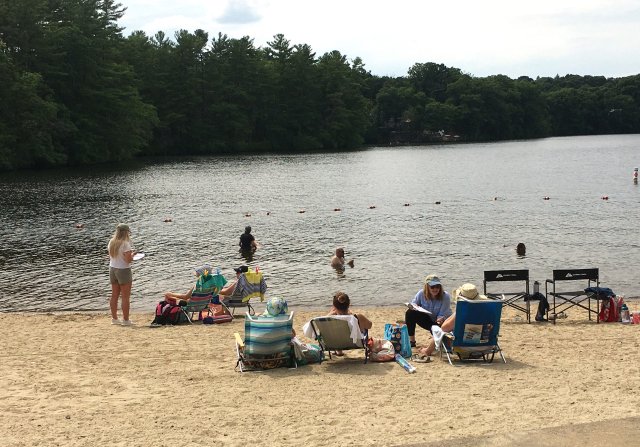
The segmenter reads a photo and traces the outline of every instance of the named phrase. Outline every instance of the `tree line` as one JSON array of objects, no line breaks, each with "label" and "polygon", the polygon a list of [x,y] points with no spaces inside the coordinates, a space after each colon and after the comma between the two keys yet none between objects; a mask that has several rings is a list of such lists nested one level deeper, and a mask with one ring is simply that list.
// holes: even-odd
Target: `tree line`
[{"label": "tree line", "polygon": [[360,58],[349,59],[337,50],[318,56],[308,44],[293,44],[279,33],[263,47],[257,47],[251,37],[232,38],[220,33],[212,37],[204,30],[180,30],[170,37],[160,31],[151,37],[139,30],[125,37],[118,23],[127,9],[113,0],[0,0],[0,169],[78,165],[127,160],[138,155],[172,155],[355,149],[365,144],[415,144],[452,139],[464,141],[490,141],[558,136],[640,132],[640,75],[617,78],[569,75],[534,79],[524,76],[515,80],[503,75],[476,77],[457,68],[431,62],[414,64],[402,78],[371,75]]}]

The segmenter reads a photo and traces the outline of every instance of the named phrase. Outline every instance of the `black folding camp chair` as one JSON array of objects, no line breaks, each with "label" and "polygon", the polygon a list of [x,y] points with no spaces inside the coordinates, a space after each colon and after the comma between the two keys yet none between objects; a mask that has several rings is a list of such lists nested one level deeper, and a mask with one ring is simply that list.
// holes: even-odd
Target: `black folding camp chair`
[{"label": "black folding camp chair", "polygon": [[[588,312],[589,320],[591,320],[592,314],[596,314],[596,320],[598,323],[599,303],[598,294],[588,293],[585,289],[593,287],[599,287],[599,269],[595,268],[588,269],[571,269],[553,270],[553,279],[547,279],[545,283],[545,295],[551,306],[552,314],[551,318],[555,324],[558,316],[562,314],[567,310],[573,307],[580,307]],[[570,281],[574,282],[571,290],[558,290],[560,283]],[[596,302],[596,306],[595,310],[591,308],[591,300],[593,297]],[[580,282],[582,287],[576,290],[575,282]],[[552,301],[549,300],[551,296]]]},{"label": "black folding camp chair", "polygon": [[[529,270],[492,270],[490,271],[484,271],[484,279],[483,283],[485,295],[492,299],[503,299],[503,306],[509,306],[526,314],[528,324],[530,321],[531,312],[530,307],[529,278]],[[503,291],[497,292],[487,290],[487,284],[491,282],[518,282],[517,286],[515,285],[507,290],[506,284],[500,284]]]}]

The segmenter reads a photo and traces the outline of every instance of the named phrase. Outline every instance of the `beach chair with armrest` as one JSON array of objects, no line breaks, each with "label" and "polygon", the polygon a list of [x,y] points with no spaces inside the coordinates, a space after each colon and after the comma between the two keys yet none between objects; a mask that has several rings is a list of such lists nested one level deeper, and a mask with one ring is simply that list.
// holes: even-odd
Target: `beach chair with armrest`
[{"label": "beach chair with armrest", "polygon": [[197,311],[199,318],[203,312],[210,314],[209,306],[213,299],[218,296],[218,293],[225,284],[227,280],[218,271],[218,273],[200,277],[195,286],[188,301],[180,305],[182,315],[189,323],[193,323],[194,316]]},{"label": "beach chair with armrest", "polygon": [[236,369],[242,372],[271,369],[281,367],[297,367],[297,365],[292,343],[292,334],[294,313],[280,317],[253,317],[247,312],[245,316],[245,327],[244,340],[239,334],[235,332],[237,358]]},{"label": "beach chair with armrest", "polygon": [[180,308],[183,315],[189,323],[193,324],[194,315],[197,313],[200,314],[205,311],[209,314],[209,305],[211,301],[212,297],[212,293],[206,293],[192,292],[191,298],[184,304],[181,305]]},{"label": "beach chair with armrest", "polygon": [[[545,283],[545,294],[550,305],[550,309],[552,313],[551,318],[555,325],[558,315],[564,314],[566,310],[576,307],[586,310],[591,321],[593,313],[596,317],[596,322],[599,322],[598,316],[599,310],[599,295],[596,293],[589,293],[586,289],[594,288],[599,288],[599,268],[588,268],[586,269],[563,269],[553,270],[552,279],[547,279]],[[591,301],[592,297],[596,302],[596,307],[594,311],[591,306]],[[571,284],[563,284],[566,282],[571,282]]]},{"label": "beach chair with armrest", "polygon": [[229,314],[233,316],[236,308],[247,308],[250,315],[255,315],[255,310],[251,304],[251,299],[259,298],[263,302],[267,287],[262,271],[258,272],[251,270],[241,274],[238,278],[236,286],[232,294],[221,302]]},{"label": "beach chair with armrest", "polygon": [[[503,306],[509,306],[525,314],[529,324],[531,320],[531,315],[529,285],[529,270],[489,270],[484,272],[483,286],[485,295],[492,299],[502,299]],[[500,282],[499,291],[488,291],[488,283]],[[513,284],[503,284],[509,282]]]},{"label": "beach chair with armrest", "polygon": [[498,343],[501,313],[503,305],[500,300],[467,300],[463,298],[459,298],[456,304],[455,326],[452,332],[438,334],[434,328],[434,339],[441,354],[445,354],[450,364],[453,365],[452,356],[456,354],[460,361],[481,361],[485,363],[492,363],[497,352],[506,364],[506,360]]},{"label": "beach chair with armrest", "polygon": [[364,354],[364,364],[368,362],[370,351],[367,343],[368,337],[368,331],[361,332],[356,315],[334,315],[330,316],[317,317],[313,319],[303,327],[303,333],[310,338],[315,338],[323,351],[327,351],[331,360],[331,351],[358,350],[362,350]]}]

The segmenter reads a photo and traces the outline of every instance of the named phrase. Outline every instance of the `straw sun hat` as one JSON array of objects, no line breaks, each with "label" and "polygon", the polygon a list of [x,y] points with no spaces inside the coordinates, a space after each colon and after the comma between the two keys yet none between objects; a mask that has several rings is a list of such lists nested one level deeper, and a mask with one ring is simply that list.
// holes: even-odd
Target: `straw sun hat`
[{"label": "straw sun hat", "polygon": [[480,294],[477,289],[475,285],[469,283],[465,283],[457,289],[454,292],[455,299],[476,300],[488,300],[489,298],[485,295]]}]

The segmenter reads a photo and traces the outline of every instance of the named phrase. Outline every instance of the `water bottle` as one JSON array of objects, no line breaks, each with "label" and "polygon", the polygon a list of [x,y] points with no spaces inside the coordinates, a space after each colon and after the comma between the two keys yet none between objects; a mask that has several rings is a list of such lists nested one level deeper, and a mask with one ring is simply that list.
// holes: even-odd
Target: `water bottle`
[{"label": "water bottle", "polygon": [[621,314],[621,323],[626,324],[630,323],[630,316],[628,306],[624,302],[621,307],[621,311],[620,316]]},{"label": "water bottle", "polygon": [[416,372],[416,368],[412,365],[400,354],[395,354],[395,358],[396,362],[400,364],[408,373],[414,373]]}]

